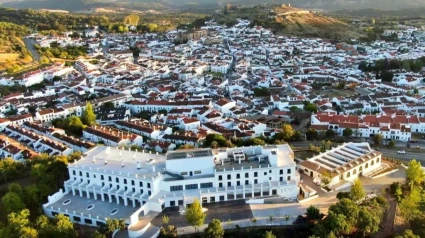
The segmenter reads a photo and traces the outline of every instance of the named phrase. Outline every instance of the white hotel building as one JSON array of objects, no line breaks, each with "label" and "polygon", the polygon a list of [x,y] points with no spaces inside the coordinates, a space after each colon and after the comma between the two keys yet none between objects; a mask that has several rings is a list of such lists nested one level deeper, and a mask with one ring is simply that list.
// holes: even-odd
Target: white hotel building
[{"label": "white hotel building", "polygon": [[159,230],[144,219],[149,217],[149,211],[161,212],[164,208],[178,206],[183,208],[192,203],[195,198],[199,199],[202,203],[208,203],[273,196],[278,196],[290,199],[296,198],[299,191],[298,186],[300,177],[296,169],[294,154],[289,145],[273,145],[219,149],[195,149],[170,152],[164,155],[130,151],[107,147],[97,147],[87,153],[78,161],[68,166],[70,179],[64,183],[65,191],[61,190],[48,198],[48,203],[43,205],[44,212],[49,218],[59,213],[67,215],[73,222],[86,225],[97,226],[109,219],[117,218],[124,219],[129,226],[128,233],[129,237],[156,237]]}]

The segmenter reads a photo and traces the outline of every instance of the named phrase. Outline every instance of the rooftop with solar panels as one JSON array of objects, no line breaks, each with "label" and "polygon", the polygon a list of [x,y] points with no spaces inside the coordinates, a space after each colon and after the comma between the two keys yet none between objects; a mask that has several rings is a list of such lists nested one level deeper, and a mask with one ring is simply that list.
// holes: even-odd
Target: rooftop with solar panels
[{"label": "rooftop with solar panels", "polygon": [[344,144],[327,151],[305,161],[301,162],[301,165],[315,171],[322,172],[329,172],[334,175],[339,174],[358,166],[370,160],[374,159],[382,153],[371,149],[369,143],[365,142],[366,143],[344,143]]}]

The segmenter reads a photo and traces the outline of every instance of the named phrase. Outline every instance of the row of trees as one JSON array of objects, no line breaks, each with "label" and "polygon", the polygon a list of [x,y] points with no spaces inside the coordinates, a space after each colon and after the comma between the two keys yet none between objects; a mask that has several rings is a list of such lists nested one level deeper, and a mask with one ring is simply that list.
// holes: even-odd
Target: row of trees
[{"label": "row of trees", "polygon": [[222,134],[211,134],[207,135],[204,143],[204,147],[218,148],[219,147],[236,147],[258,145],[262,146],[266,144],[281,144],[285,142],[294,141],[301,141],[304,136],[301,132],[294,130],[291,125],[287,124],[283,124],[281,132],[277,133],[271,138],[260,137],[247,139],[237,139],[232,136],[234,135],[229,135],[230,139],[226,139]]},{"label": "row of trees", "polygon": [[359,67],[359,69],[365,72],[381,72],[391,70],[401,70],[409,71],[418,72],[422,71],[423,66],[425,62],[425,57],[422,57],[422,58],[414,60],[415,59],[408,59],[404,60],[392,59],[391,60],[385,59],[378,60],[373,63],[369,63],[365,61],[360,62]]},{"label": "row of trees", "polygon": [[81,56],[85,56],[87,53],[87,47],[83,46],[73,46],[69,45],[65,47],[60,47],[56,44],[58,43],[53,43],[52,42],[51,47],[40,47],[39,45],[35,45],[35,47],[41,55],[50,58],[72,59],[76,59]]},{"label": "row of trees", "polygon": [[409,162],[406,172],[406,184],[394,183],[390,186],[389,193],[393,195],[398,203],[399,210],[402,217],[410,226],[412,230],[406,230],[403,235],[399,236],[398,238],[408,237],[413,238],[425,237],[425,216],[423,212],[424,208],[425,198],[425,194],[424,185],[425,175],[424,171],[420,162],[415,160]]},{"label": "row of trees", "polygon": [[[387,205],[386,200],[382,197],[378,197],[373,199],[361,201],[365,196],[365,192],[362,185],[359,180],[356,180],[353,185],[350,192],[339,193],[337,196],[340,201],[329,207],[328,215],[323,220],[319,220],[316,226],[312,229],[314,234],[312,237],[337,237],[357,234],[363,237],[373,234],[379,230],[379,226],[381,222]],[[311,220],[317,220],[321,218],[318,208],[310,207],[307,211],[307,218]]]}]

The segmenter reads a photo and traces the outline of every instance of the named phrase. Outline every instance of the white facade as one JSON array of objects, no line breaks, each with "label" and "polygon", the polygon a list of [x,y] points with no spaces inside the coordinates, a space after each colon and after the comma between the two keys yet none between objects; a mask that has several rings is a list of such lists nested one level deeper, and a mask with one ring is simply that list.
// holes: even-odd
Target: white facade
[{"label": "white facade", "polygon": [[[130,228],[129,235],[133,237],[130,230],[139,222],[139,216],[147,215],[150,211],[161,212],[165,207],[184,206],[191,203],[196,198],[205,203],[257,197],[278,196],[289,198],[296,198],[298,193],[299,175],[296,171],[293,152],[288,145],[275,145],[266,147],[256,146],[214,150],[206,149],[181,150],[173,152],[168,152],[166,156],[141,152],[126,151],[108,147],[97,147],[86,153],[85,157],[68,166],[70,179],[64,183],[65,191],[61,191],[49,198],[49,202],[43,206],[46,215],[52,217],[58,213],[64,213],[69,216],[72,221],[88,225],[98,226],[108,218],[116,218],[125,219]],[[105,212],[109,208],[119,208],[119,212],[115,214]]]}]

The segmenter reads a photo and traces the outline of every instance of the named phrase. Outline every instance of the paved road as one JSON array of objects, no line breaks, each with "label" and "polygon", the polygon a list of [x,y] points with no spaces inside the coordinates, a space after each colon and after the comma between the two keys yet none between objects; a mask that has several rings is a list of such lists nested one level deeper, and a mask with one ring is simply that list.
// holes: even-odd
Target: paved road
[{"label": "paved road", "polygon": [[34,44],[36,44],[35,40],[30,38],[23,38],[23,40],[34,61],[39,61],[41,58],[34,46]]}]

